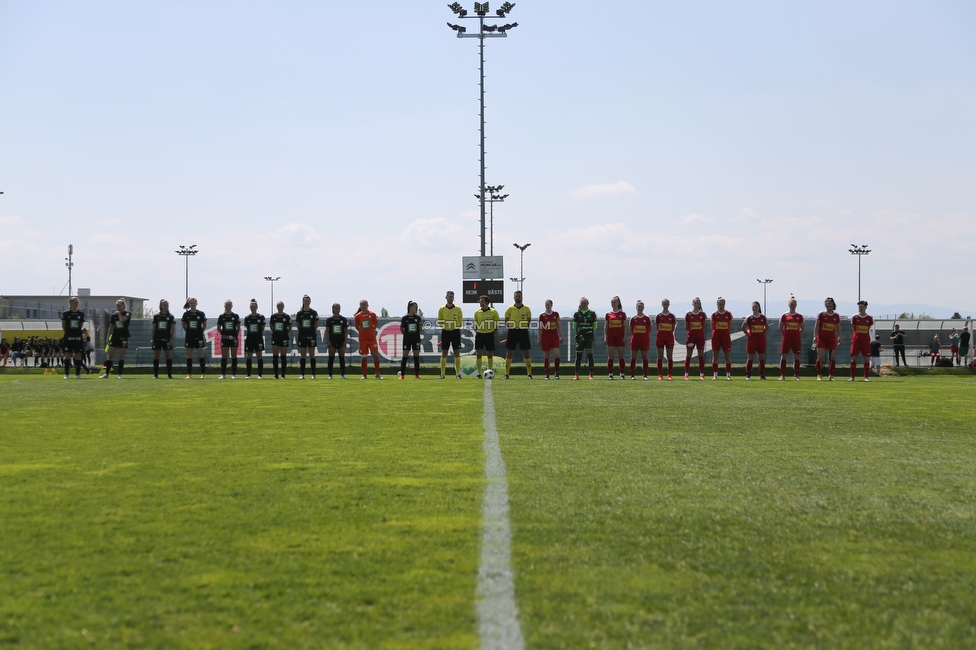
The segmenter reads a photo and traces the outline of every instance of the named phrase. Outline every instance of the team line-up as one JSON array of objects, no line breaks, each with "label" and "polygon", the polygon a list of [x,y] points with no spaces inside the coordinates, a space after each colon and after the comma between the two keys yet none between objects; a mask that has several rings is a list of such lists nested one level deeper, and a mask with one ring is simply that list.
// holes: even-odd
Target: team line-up
[{"label": "team line-up", "polygon": [[[221,352],[221,379],[226,379],[228,363],[234,380],[238,369],[237,349],[243,331],[247,379],[252,377],[252,357],[257,356],[257,379],[263,378],[266,327],[271,332],[274,379],[285,379],[291,331],[295,328],[300,360],[300,380],[309,368],[311,379],[315,379],[319,316],[306,294],[296,315],[286,314],[281,300],[270,318],[259,313],[257,300],[250,300],[250,313],[241,319],[228,299],[217,321]],[[504,379],[509,379],[514,351],[522,351],[527,379],[532,379],[529,330],[538,326],[538,340],[544,356],[545,379],[560,378],[561,317],[549,299],[535,322],[529,307],[522,302],[522,291],[516,291],[503,319],[485,296],[481,296],[473,318],[478,379],[494,377],[495,335],[503,323],[507,329]],[[655,333],[658,380],[672,380],[676,317],[670,310],[670,300],[661,300],[662,311],[652,317],[644,312],[644,301],[637,300],[635,316],[628,318],[617,295],[604,317],[604,339],[608,348],[607,373],[612,381],[617,360],[621,380],[626,378],[625,348],[631,349],[630,379],[636,379],[637,361],[640,357],[643,379],[647,381],[651,333]],[[707,316],[698,297],[684,317],[688,354],[684,363],[684,380],[689,380],[693,353],[697,350],[699,380],[705,380],[704,354],[706,323],[711,327],[712,379],[719,379],[719,355],[724,355],[725,380],[732,380],[731,350],[733,317],[719,296],[716,311]],[[368,378],[368,360],[372,356],[375,378],[382,379],[376,332],[379,320],[364,299],[351,321],[342,315],[339,303],[333,304],[332,315],[324,320],[328,351],[328,379],[333,379],[335,357],[339,357],[339,378],[345,380],[345,352],[349,327],[356,327],[363,380]],[[829,381],[834,381],[836,352],[842,338],[841,319],[834,300],[828,296],[814,324],[817,381],[821,380],[826,366]],[[440,379],[445,379],[448,355],[452,352],[456,378],[462,379],[460,351],[464,319],[461,307],[454,303],[454,291],[448,291],[436,323],[441,330]],[[778,322],[781,336],[780,381],[786,380],[788,356],[793,355],[793,380],[799,380],[801,340],[806,325],[793,297]],[[574,380],[580,380],[582,358],[585,352],[589,380],[594,378],[594,342],[599,320],[584,296],[571,320],[577,349]],[[765,380],[765,360],[769,323],[758,302],[752,302],[752,314],[741,324],[747,343],[746,379],[750,381],[757,360],[760,380]],[[205,336],[207,317],[189,297],[180,322],[185,334],[187,380],[191,378],[194,349],[199,363],[200,378],[206,377]],[[117,356],[116,375],[122,379],[131,317],[124,300],[118,300],[108,328],[108,356],[100,378],[110,377]],[[154,378],[159,378],[160,356],[164,356],[168,378],[172,378],[172,354],[177,320],[163,298],[151,326]],[[867,301],[858,301],[859,313],[851,318],[850,381],[855,381],[858,355],[863,361],[863,381],[870,381],[872,317],[866,313]],[[76,377],[81,378],[84,314],[78,309],[79,299],[73,295],[62,317],[65,351],[65,378],[69,377],[72,357],[75,361]],[[420,380],[420,355],[423,321],[416,302],[410,301],[400,324],[403,352],[399,380],[406,377],[408,357],[412,351],[415,378]],[[488,363],[483,374],[483,354]]]}]

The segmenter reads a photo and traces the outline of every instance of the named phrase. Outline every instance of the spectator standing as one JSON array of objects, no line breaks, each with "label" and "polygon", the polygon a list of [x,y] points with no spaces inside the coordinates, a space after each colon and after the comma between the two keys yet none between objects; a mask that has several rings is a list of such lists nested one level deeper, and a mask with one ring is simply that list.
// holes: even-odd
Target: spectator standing
[{"label": "spectator standing", "polygon": [[882,347],[879,339],[879,335],[876,334],[870,345],[871,351],[871,362],[877,374],[880,376],[881,373],[880,369],[881,365],[881,355]]},{"label": "spectator standing", "polygon": [[907,368],[907,360],[905,356],[905,333],[900,329],[900,325],[896,323],[893,330],[890,335],[890,339],[892,342],[894,354],[895,366],[899,367],[899,354],[901,357],[902,362]]},{"label": "spectator standing", "polygon": [[959,358],[958,354],[959,350],[959,334],[956,328],[953,328],[950,334],[950,343],[951,363],[954,365],[959,365]]},{"label": "spectator standing", "polygon": [[959,338],[959,360],[962,365],[968,365],[970,348],[971,336],[968,326],[964,326]]},{"label": "spectator standing", "polygon": [[930,366],[935,366],[938,362],[941,356],[940,352],[941,348],[941,344],[940,339],[938,334],[935,334],[933,340],[929,345],[930,349]]}]

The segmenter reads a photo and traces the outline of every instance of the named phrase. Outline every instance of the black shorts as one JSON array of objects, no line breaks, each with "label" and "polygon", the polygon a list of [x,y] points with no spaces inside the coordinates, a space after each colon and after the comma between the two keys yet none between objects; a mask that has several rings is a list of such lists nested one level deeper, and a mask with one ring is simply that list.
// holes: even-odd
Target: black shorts
[{"label": "black shorts", "polygon": [[227,348],[234,350],[236,352],[239,342],[238,337],[225,336],[221,336],[220,344],[222,349]]},{"label": "black shorts", "polygon": [[245,343],[244,347],[245,353],[263,352],[265,348],[264,338],[261,334],[256,336],[249,336],[245,338]]},{"label": "black shorts", "polygon": [[530,346],[529,329],[509,329],[507,334],[506,349],[512,351],[518,348],[524,351],[530,350]]},{"label": "black shorts", "polygon": [[456,352],[460,352],[461,344],[461,334],[460,330],[442,330],[440,338],[441,342],[441,348],[442,352],[449,350],[452,346]]},{"label": "black shorts", "polygon": [[493,331],[488,333],[475,333],[475,342],[474,347],[475,351],[495,352],[495,336]]},{"label": "black shorts", "polygon": [[128,345],[128,337],[123,337],[113,334],[110,339],[109,346],[114,348],[121,349],[127,349]]},{"label": "black shorts", "polygon": [[587,333],[577,333],[575,338],[577,347],[576,349],[579,354],[587,350],[593,351],[594,341],[594,336],[592,332]]},{"label": "black shorts", "polygon": [[330,335],[328,339],[328,345],[332,348],[336,350],[344,350],[346,345],[347,338],[343,336]]},{"label": "black shorts", "polygon": [[300,332],[298,336],[298,348],[311,348],[317,346],[317,336],[315,331],[308,333],[304,333]]},{"label": "black shorts", "polygon": [[151,344],[153,351],[167,351],[172,350],[172,346],[169,339],[162,340],[158,340],[154,339]]},{"label": "black shorts", "polygon": [[201,349],[205,348],[205,342],[203,338],[187,338],[185,341],[185,347],[188,349]]},{"label": "black shorts", "polygon": [[82,352],[84,349],[85,342],[80,339],[75,340],[71,339],[64,339],[63,344],[63,350],[68,353],[73,353]]},{"label": "black shorts", "polygon": [[272,336],[272,346],[276,346],[282,348],[289,348],[289,335],[286,333],[274,333]]},{"label": "black shorts", "polygon": [[402,344],[402,349],[405,351],[419,351],[421,348],[421,340],[419,335],[415,334],[411,336],[404,336]]}]

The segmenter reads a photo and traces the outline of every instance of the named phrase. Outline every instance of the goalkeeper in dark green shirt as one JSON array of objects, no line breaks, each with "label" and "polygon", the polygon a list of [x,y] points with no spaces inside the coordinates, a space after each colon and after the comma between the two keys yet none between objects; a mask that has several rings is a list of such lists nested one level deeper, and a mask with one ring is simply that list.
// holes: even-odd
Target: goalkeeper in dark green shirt
[{"label": "goalkeeper in dark green shirt", "polygon": [[589,309],[588,298],[584,297],[580,301],[579,308],[573,317],[573,325],[577,347],[576,351],[575,372],[574,380],[579,380],[582,355],[585,351],[588,360],[589,372],[589,379],[593,380],[594,362],[594,354],[593,350],[595,329],[597,324],[597,315]]}]

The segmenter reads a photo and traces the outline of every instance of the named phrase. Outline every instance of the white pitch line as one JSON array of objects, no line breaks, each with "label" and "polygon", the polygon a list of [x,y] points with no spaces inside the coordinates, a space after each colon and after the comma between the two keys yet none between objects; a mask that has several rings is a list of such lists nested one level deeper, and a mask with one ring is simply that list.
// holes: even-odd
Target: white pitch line
[{"label": "white pitch line", "polygon": [[477,588],[478,603],[479,631],[482,649],[500,650],[523,649],[524,645],[515,601],[514,576],[511,566],[511,533],[508,511],[507,481],[505,467],[500,448],[490,381],[486,380],[484,395],[484,444],[487,484],[483,505],[483,526],[482,549]]}]

